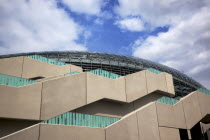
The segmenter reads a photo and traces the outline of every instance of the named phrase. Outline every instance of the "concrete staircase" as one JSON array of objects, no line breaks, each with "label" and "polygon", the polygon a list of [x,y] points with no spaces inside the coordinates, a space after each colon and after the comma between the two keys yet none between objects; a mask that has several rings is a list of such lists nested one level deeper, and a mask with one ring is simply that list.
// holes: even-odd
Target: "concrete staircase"
[{"label": "concrete staircase", "polygon": [[[20,63],[25,69],[18,73],[10,72],[0,68],[0,73],[27,78],[41,76],[45,78],[36,83],[21,87],[14,87],[6,85],[0,85],[0,117],[5,118],[21,119],[38,120],[38,121],[47,120],[60,115],[66,112],[72,111],[81,107],[84,107],[98,101],[106,99],[123,104],[131,103],[141,99],[144,102],[141,107],[131,111],[132,112],[124,116],[118,121],[104,128],[98,128],[79,126],[51,124],[40,123],[1,138],[1,140],[59,140],[84,140],[88,139],[95,140],[180,140],[179,129],[183,129],[190,130],[193,126],[199,122],[209,123],[210,105],[210,96],[200,91],[193,92],[176,102],[169,104],[165,104],[164,100],[156,100],[164,96],[172,97],[175,95],[172,77],[169,73],[156,73],[146,70],[114,79],[112,79],[88,72],[84,72],[76,66],[70,65],[55,66],[55,68],[49,68],[45,62],[39,61],[26,57],[19,57],[17,58],[7,58],[7,60],[0,60],[0,64],[5,64],[16,61]],[[52,73],[48,75],[47,71],[53,71],[58,68],[61,73]],[[75,71],[81,72],[73,75],[66,75],[66,73],[76,72]],[[43,72],[37,72],[37,68],[44,67]],[[156,96],[152,100],[148,101],[150,97],[148,95]],[[19,66],[15,67],[14,68],[20,69]]]}]

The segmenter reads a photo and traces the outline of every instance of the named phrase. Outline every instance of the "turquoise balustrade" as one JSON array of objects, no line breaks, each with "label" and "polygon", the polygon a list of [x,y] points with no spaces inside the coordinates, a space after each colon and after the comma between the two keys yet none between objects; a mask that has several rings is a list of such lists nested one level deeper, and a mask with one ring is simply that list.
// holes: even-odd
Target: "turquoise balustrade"
[{"label": "turquoise balustrade", "polygon": [[84,114],[71,112],[68,112],[61,115],[50,119],[46,121],[43,121],[43,123],[50,124],[58,124],[65,125],[82,126],[93,127],[104,128],[114,123],[119,120],[120,120],[119,118],[109,117],[93,115]]},{"label": "turquoise balustrade", "polygon": [[208,95],[210,95],[210,91],[206,89],[202,88],[198,88],[200,89],[197,89],[197,91],[204,93]]},{"label": "turquoise balustrade", "polygon": [[2,85],[6,85],[15,87],[19,87],[27,85],[32,84],[38,83],[38,81],[30,80],[31,79],[26,79],[18,77],[8,75],[2,74],[0,74],[0,84]]},{"label": "turquoise balustrade", "polygon": [[65,63],[51,59],[37,55],[33,55],[29,56],[26,57],[30,58],[35,59],[40,61],[52,64],[60,66],[65,65],[67,65]]},{"label": "turquoise balustrade", "polygon": [[149,68],[146,70],[157,74],[163,73],[160,71],[152,68]]},{"label": "turquoise balustrade", "polygon": [[66,75],[72,75],[80,73],[81,72],[73,72],[65,74]]},{"label": "turquoise balustrade", "polygon": [[121,75],[115,74],[104,70],[99,69],[88,71],[91,73],[102,76],[107,78],[114,79],[121,77]]},{"label": "turquoise balustrade", "polygon": [[160,98],[156,101],[158,102],[166,104],[173,105],[177,103],[178,102],[180,101],[172,98],[171,98],[163,96],[163,97]]}]

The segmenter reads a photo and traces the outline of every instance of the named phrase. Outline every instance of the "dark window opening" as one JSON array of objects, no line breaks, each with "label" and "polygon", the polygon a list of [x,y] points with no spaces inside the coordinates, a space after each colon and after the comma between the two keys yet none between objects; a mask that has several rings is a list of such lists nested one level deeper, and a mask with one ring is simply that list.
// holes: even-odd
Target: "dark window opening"
[{"label": "dark window opening", "polygon": [[189,140],[188,133],[186,129],[179,129],[179,132],[181,140]]},{"label": "dark window opening", "polygon": [[30,80],[37,80],[45,78],[46,77],[39,76],[37,77],[30,78]]}]

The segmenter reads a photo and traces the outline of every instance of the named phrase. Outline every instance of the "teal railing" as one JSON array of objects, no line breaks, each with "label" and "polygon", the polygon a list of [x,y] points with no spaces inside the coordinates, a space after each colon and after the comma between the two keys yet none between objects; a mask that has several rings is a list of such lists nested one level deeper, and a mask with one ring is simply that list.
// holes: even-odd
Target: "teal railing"
[{"label": "teal railing", "polygon": [[180,101],[172,98],[171,98],[163,96],[163,97],[160,98],[156,101],[158,102],[170,105],[173,105],[177,103],[178,102]]},{"label": "teal railing", "polygon": [[66,74],[64,75],[72,75],[80,73],[81,72],[71,72]]},{"label": "teal railing", "polygon": [[152,68],[149,68],[146,70],[157,74],[163,73],[160,71]]},{"label": "teal railing", "polygon": [[197,89],[197,91],[204,93],[208,95],[210,95],[210,91],[206,89],[202,88],[198,88],[200,89]]},{"label": "teal railing", "polygon": [[43,121],[43,123],[52,124],[70,125],[77,126],[82,126],[93,127],[104,128],[114,123],[119,120],[120,120],[119,118],[109,117],[93,115],[91,115],[83,114],[79,113],[68,112],[61,115],[50,119],[46,121]]},{"label": "teal railing", "polygon": [[65,63],[51,59],[47,58],[37,55],[30,55],[32,56],[28,56],[28,58],[36,59],[37,60],[48,63],[60,66],[65,65],[67,65]]},{"label": "teal railing", "polygon": [[102,76],[107,78],[114,79],[121,77],[121,75],[115,74],[104,70],[99,69],[88,71],[91,73]]},{"label": "teal railing", "polygon": [[38,81],[30,80],[31,79],[26,79],[18,77],[8,75],[2,74],[0,74],[0,84],[2,85],[6,85],[15,87],[19,87],[31,84],[38,83]]}]

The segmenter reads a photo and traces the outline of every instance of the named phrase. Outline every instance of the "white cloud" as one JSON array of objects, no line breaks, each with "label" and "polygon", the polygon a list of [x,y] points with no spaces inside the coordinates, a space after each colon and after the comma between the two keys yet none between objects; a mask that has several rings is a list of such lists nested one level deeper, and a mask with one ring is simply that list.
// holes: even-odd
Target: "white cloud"
[{"label": "white cloud", "polygon": [[119,20],[114,23],[119,26],[121,29],[130,31],[137,32],[142,31],[144,29],[144,25],[140,18],[128,18],[120,20]]},{"label": "white cloud", "polygon": [[64,4],[66,4],[70,9],[71,10],[75,12],[80,13],[92,15],[96,15],[100,14],[101,10],[101,8],[104,4],[103,0],[63,0]]},{"label": "white cloud", "polygon": [[66,14],[62,9],[57,9],[56,1],[50,0],[27,0],[29,1],[21,0],[16,0],[14,1],[2,0],[0,6],[0,54],[15,53],[21,52],[38,51],[61,50],[87,50],[84,46],[75,42],[79,37],[83,30],[83,28],[76,23],[75,23],[73,19]]},{"label": "white cloud", "polygon": [[203,7],[210,3],[209,0],[158,0],[132,0],[132,2],[129,0],[119,0],[119,4],[120,5],[115,8],[116,13],[120,15],[121,17],[134,16],[141,16],[142,19],[150,24],[155,27],[158,26],[163,26],[168,25],[175,24],[179,23],[180,20],[185,19],[190,17],[197,12]]},{"label": "white cloud", "polygon": [[123,19],[132,16],[139,16],[147,26],[145,30],[150,29],[148,30],[154,29],[161,26],[170,26],[169,31],[164,33],[160,33],[156,36],[150,36],[145,40],[141,37],[133,43],[133,56],[149,59],[153,61],[156,61],[169,66],[185,72],[185,73],[199,81],[204,85],[210,89],[210,26],[210,13],[210,0],[158,0],[132,0],[132,2],[129,0],[119,0],[119,5],[115,7],[115,12]]},{"label": "white cloud", "polygon": [[189,18],[183,19],[177,24],[172,26],[169,31],[164,33],[160,33],[156,36],[152,36],[148,37],[145,41],[139,40],[136,41],[133,46],[134,50],[133,55],[137,57],[140,57],[160,62],[161,63],[185,72],[187,74],[193,77],[202,83],[208,88],[210,88],[210,45],[209,47],[210,41],[210,8],[204,6],[202,9],[193,15]]}]

